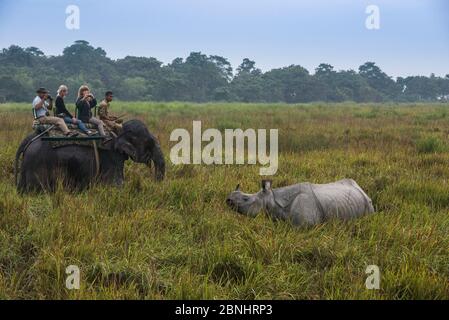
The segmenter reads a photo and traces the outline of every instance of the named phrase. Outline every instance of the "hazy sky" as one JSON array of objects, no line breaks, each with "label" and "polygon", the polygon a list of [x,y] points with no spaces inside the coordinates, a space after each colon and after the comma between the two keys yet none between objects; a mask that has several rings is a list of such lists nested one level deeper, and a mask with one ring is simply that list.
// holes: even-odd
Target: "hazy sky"
[{"label": "hazy sky", "polygon": [[[144,56],[153,56],[167,64],[177,57],[185,57],[192,51],[221,55],[228,58],[235,68],[243,58],[248,57],[256,61],[258,67],[264,70],[295,64],[302,65],[312,72],[320,62],[331,63],[337,69],[357,69],[364,61],[375,61],[385,71],[392,76],[429,75],[432,71],[438,75],[449,74],[449,2],[444,0],[316,0],[312,1],[276,0],[117,0],[0,0],[0,49],[15,44],[26,47],[37,46],[47,54],[56,55],[62,53],[63,48],[80,39],[87,40],[94,46],[103,47],[111,58],[119,58],[127,55]],[[366,15],[365,10],[370,3],[380,7],[380,30],[368,30],[365,26]],[[66,7],[73,4],[80,8],[80,30],[69,30],[65,27]]]}]

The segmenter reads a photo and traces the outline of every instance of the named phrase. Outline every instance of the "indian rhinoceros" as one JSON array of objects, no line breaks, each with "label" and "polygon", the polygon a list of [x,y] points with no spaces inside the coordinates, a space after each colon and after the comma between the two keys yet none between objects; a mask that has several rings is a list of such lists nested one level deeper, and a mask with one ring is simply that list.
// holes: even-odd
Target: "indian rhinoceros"
[{"label": "indian rhinoceros", "polygon": [[240,191],[240,186],[238,185],[235,191],[228,196],[226,201],[229,206],[238,212],[251,217],[255,217],[262,211],[266,211],[273,219],[280,220],[290,220],[294,225],[305,226],[309,226],[318,224],[333,218],[341,219],[345,220],[362,216],[362,215],[374,212],[372,201],[356,182],[351,179],[344,179],[333,183],[321,184],[301,183],[285,187],[274,189],[271,188],[272,180],[262,180],[262,188],[257,194],[248,194]]}]

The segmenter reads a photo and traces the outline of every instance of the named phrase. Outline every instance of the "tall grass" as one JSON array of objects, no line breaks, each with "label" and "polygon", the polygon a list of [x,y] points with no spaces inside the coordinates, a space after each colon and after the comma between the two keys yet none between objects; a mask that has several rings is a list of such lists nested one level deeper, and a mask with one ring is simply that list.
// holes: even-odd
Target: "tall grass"
[{"label": "tall grass", "polygon": [[[387,105],[327,104],[293,105],[150,103],[130,103],[114,102],[113,109],[146,122],[160,141],[167,158],[167,179],[157,184],[146,167],[128,162],[125,169],[126,181],[123,189],[99,185],[80,193],[72,194],[60,189],[52,194],[18,196],[13,179],[13,158],[18,145],[30,130],[31,114],[26,104],[0,104],[0,298],[43,299],[214,299],[219,298],[266,299],[449,299],[449,154],[425,139],[437,139],[443,145],[447,143],[449,128],[446,105]],[[274,178],[274,187],[305,181],[323,183],[346,177],[355,179],[373,199],[378,213],[348,222],[333,221],[308,229],[300,229],[283,222],[274,222],[264,215],[251,219],[238,215],[227,208],[224,202],[226,196],[239,181],[245,191],[256,192],[259,188],[258,166],[172,166],[168,158],[170,148],[169,135],[175,127],[191,130],[192,120],[202,120],[204,128],[278,128],[280,136],[280,160],[278,173]],[[65,289],[65,268],[72,264],[79,266],[81,273],[81,290]],[[366,266],[377,264],[381,272],[380,290],[365,289]]]}]

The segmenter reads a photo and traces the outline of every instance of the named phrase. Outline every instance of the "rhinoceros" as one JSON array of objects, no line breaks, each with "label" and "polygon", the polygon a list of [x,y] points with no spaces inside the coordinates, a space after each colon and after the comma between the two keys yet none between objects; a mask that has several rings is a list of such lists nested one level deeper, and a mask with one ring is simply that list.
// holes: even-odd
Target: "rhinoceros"
[{"label": "rhinoceros", "polygon": [[303,226],[312,226],[333,218],[346,220],[374,212],[372,201],[356,182],[351,179],[344,179],[333,183],[321,184],[302,183],[280,188],[272,189],[272,180],[262,180],[262,188],[257,194],[249,194],[241,192],[239,186],[227,197],[226,202],[231,208],[242,214],[252,217],[256,216],[262,211],[266,211],[274,220],[290,220],[294,225]]}]

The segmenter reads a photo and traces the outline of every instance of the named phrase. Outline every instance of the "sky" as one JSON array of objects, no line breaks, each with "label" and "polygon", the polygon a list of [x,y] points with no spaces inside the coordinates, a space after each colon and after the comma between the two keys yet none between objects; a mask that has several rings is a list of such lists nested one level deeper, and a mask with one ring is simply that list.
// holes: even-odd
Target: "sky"
[{"label": "sky", "polygon": [[[176,57],[186,57],[191,51],[198,51],[210,55],[220,55],[228,58],[235,69],[245,57],[256,61],[256,66],[265,71],[294,64],[300,65],[312,72],[321,63],[330,63],[337,69],[356,69],[366,61],[374,61],[390,76],[427,75],[434,74],[442,76],[449,74],[449,0],[316,0],[312,1],[286,0],[111,0],[0,0],[0,49],[15,44],[23,47],[36,46],[48,55],[60,55],[63,49],[77,40],[86,40],[96,47],[102,47],[112,59],[122,58],[128,55],[154,57],[165,63],[170,63]],[[66,26],[66,7],[75,4],[80,10],[80,30],[69,30]],[[368,5],[378,5],[381,28],[373,30],[366,28],[365,22],[369,15],[365,12]]]}]

